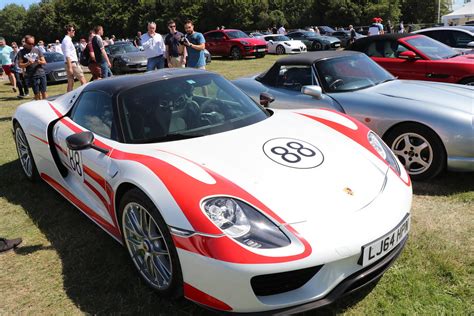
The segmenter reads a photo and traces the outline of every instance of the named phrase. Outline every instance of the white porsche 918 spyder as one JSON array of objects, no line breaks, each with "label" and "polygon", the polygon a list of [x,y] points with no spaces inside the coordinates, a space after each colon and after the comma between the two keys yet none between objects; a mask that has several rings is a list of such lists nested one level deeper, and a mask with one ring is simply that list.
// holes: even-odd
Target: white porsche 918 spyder
[{"label": "white porsche 918 spyder", "polygon": [[295,54],[302,53],[307,51],[307,47],[302,41],[298,40],[293,40],[288,37],[284,35],[278,34],[270,34],[259,37],[267,42],[268,52],[269,53],[281,55],[282,54]]},{"label": "white porsche 918 spyder", "polygon": [[[172,297],[183,296],[201,305],[219,311],[290,313],[319,307],[378,279],[401,253],[408,236],[412,195],[411,181],[403,167],[377,135],[356,120],[329,110],[271,110],[263,108],[224,78],[216,74],[197,70],[175,69],[157,71],[138,76],[124,76],[92,82],[55,99],[30,102],[19,106],[13,118],[14,135],[22,169],[30,181],[40,177],[126,248],[141,277],[161,295]],[[262,94],[262,105],[270,101],[268,95]]]}]

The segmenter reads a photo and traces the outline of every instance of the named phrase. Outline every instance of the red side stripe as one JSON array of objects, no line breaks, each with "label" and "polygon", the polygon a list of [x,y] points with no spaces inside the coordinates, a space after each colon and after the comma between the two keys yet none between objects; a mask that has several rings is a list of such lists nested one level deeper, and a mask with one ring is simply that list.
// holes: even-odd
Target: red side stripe
[{"label": "red side stripe", "polygon": [[66,156],[67,156],[67,153],[59,144],[55,143],[55,147],[59,150]]},{"label": "red side stripe", "polygon": [[84,180],[84,184],[98,197],[107,210],[109,210],[109,204],[103,196],[91,183],[86,180]]},{"label": "red side stripe", "polygon": [[31,136],[37,139],[47,145],[49,144],[48,141],[45,140],[35,135],[31,134],[30,134]]},{"label": "red side stripe", "polygon": [[225,311],[232,311],[232,307],[212,296],[201,291],[187,283],[184,283],[184,296],[189,299],[200,304],[210,307],[214,309]]},{"label": "red side stripe", "polygon": [[105,230],[115,237],[119,240],[121,240],[121,235],[119,230],[108,222],[104,220],[85,204],[50,176],[44,173],[41,173],[41,177],[49,184],[54,188],[78,208],[89,216]]}]

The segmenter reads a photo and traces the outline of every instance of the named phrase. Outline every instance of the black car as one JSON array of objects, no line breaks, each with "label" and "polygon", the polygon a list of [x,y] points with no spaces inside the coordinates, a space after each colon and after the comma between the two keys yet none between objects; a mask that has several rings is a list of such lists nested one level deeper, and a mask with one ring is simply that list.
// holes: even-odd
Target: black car
[{"label": "black car", "polygon": [[130,42],[125,41],[123,42],[118,42],[112,45],[109,45],[104,48],[106,52],[112,65],[111,71],[115,74],[128,73],[133,72],[146,71],[147,59],[146,54],[136,47]]},{"label": "black car", "polygon": [[[349,43],[351,36],[350,31],[346,30],[342,30],[344,31],[336,31],[330,36],[338,38],[341,42],[341,46],[343,47],[347,47],[349,44]],[[365,36],[356,32],[356,36],[355,38],[357,41],[357,39],[365,37]]]},{"label": "black car", "polygon": [[335,31],[332,27],[326,26],[317,26],[319,30],[321,35],[328,35],[328,36],[333,34],[336,30]]},{"label": "black car", "polygon": [[294,40],[300,40],[307,46],[307,50],[310,51],[328,50],[335,49],[339,48],[341,45],[341,41],[336,37],[320,35],[314,32],[302,30],[297,30],[287,34],[288,37]]},{"label": "black car", "polygon": [[67,81],[67,75],[65,67],[65,60],[63,55],[59,53],[55,52],[44,52],[44,56],[47,63],[43,67],[45,71],[48,83],[59,82]]}]

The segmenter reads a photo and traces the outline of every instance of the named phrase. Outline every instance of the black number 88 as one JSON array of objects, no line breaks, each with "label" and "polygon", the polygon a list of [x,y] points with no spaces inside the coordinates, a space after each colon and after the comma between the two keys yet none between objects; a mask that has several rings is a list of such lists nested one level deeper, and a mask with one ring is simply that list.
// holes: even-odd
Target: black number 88
[{"label": "black number 88", "polygon": [[296,163],[302,160],[301,156],[306,157],[312,157],[316,155],[315,151],[309,148],[305,147],[299,142],[292,141],[285,144],[291,149],[296,150],[297,154],[289,151],[287,148],[279,146],[271,148],[271,152],[280,156],[285,161],[289,163]]}]

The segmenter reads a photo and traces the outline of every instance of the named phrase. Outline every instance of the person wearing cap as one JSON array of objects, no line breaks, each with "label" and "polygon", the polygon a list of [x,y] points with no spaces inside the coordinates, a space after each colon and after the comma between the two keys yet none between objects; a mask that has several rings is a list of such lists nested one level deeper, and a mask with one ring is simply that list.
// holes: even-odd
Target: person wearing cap
[{"label": "person wearing cap", "polygon": [[171,68],[180,68],[185,67],[186,62],[187,52],[185,45],[180,45],[180,41],[184,36],[184,34],[176,30],[176,24],[174,20],[169,20],[168,25],[169,33],[166,35],[165,40],[166,51],[165,54],[167,59],[168,67]]},{"label": "person wearing cap", "polygon": [[382,25],[383,19],[379,17],[378,16],[376,24],[379,26],[380,32],[379,34],[384,34],[385,32],[384,33],[384,28],[383,23]]},{"label": "person wearing cap", "polygon": [[374,19],[373,17],[373,22],[371,26],[369,28],[368,32],[368,36],[380,35],[381,33],[381,31],[379,23],[378,23],[379,21],[377,17],[375,17]]},{"label": "person wearing cap", "polygon": [[75,33],[75,26],[70,24],[65,27],[66,34],[61,44],[61,48],[64,54],[65,63],[68,81],[67,88],[67,92],[73,91],[74,82],[74,78],[77,78],[80,82],[83,86],[86,82],[81,66],[79,64],[76,50],[72,41],[72,37],[74,37]]}]

